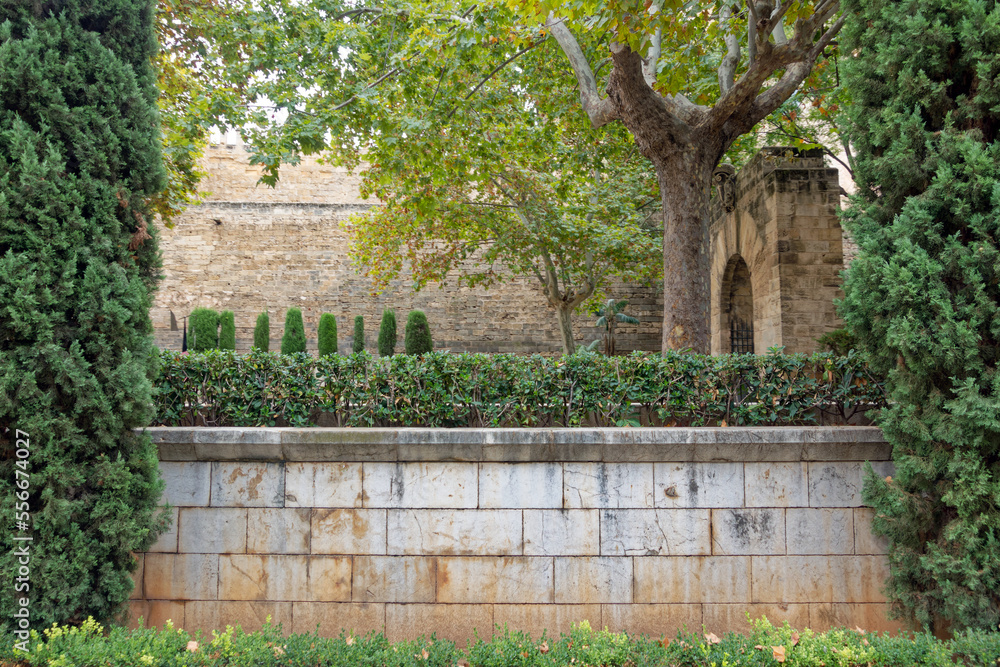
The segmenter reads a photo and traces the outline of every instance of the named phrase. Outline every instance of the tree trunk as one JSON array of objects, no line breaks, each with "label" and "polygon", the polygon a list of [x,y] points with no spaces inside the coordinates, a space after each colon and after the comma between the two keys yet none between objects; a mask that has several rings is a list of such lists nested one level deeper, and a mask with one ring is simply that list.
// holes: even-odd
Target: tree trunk
[{"label": "tree trunk", "polygon": [[572,327],[572,313],[574,308],[565,304],[561,304],[556,307],[559,323],[559,327],[563,348],[564,354],[569,355],[575,353],[575,344]]}]

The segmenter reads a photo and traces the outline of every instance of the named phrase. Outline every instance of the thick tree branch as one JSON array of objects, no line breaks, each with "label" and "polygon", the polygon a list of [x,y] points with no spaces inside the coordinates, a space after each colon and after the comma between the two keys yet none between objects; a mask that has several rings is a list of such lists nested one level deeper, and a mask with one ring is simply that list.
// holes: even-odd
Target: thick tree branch
[{"label": "thick tree branch", "polygon": [[725,5],[720,13],[720,24],[725,32],[726,53],[718,69],[718,76],[721,94],[725,96],[733,87],[735,80],[735,72],[741,56],[740,41],[738,36],[730,31],[732,20],[731,6]]},{"label": "thick tree branch", "polygon": [[546,26],[559,45],[569,61],[578,81],[582,106],[587,114],[593,127],[598,128],[617,118],[616,110],[609,99],[600,97],[595,76],[577,40],[562,19],[550,13],[547,22]]},{"label": "thick tree branch", "polygon": [[643,71],[644,77],[648,85],[653,88],[656,82],[657,76],[657,65],[661,54],[662,34],[662,27],[657,27],[651,38],[651,42],[643,63]]},{"label": "thick tree branch", "polygon": [[612,47],[614,66],[608,86],[608,92],[618,115],[634,135],[639,150],[650,159],[663,154],[667,144],[682,145],[690,142],[691,126],[675,113],[679,107],[675,98],[666,98],[653,91],[645,81],[642,70],[642,58],[626,46]]}]

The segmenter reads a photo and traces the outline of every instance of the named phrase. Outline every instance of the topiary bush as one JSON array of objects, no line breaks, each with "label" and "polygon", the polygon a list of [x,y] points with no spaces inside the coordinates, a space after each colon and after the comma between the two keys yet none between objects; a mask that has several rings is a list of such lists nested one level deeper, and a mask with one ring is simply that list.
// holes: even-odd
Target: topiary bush
[{"label": "topiary bush", "polygon": [[356,316],[354,322],[353,349],[353,353],[359,353],[364,351],[365,347],[364,321],[362,316]]},{"label": "topiary bush", "polygon": [[422,311],[416,310],[410,312],[408,316],[404,334],[404,349],[406,354],[411,355],[418,355],[433,351],[433,344],[428,323],[425,315]]},{"label": "topiary bush", "polygon": [[220,314],[219,350],[231,350],[235,351],[236,347],[234,312],[226,310]]},{"label": "topiary bush", "polygon": [[338,337],[336,320],[335,316],[329,313],[323,313],[320,318],[318,328],[318,355],[321,357],[338,354]]},{"label": "topiary bush", "polygon": [[383,357],[390,357],[394,355],[397,338],[397,331],[395,314],[393,310],[389,309],[384,312],[380,323],[379,334],[377,343],[379,355]]},{"label": "topiary bush", "polygon": [[281,344],[281,354],[290,354],[304,352],[306,351],[306,340],[304,330],[304,325],[301,310],[297,308],[290,308],[286,313],[284,329]]},{"label": "topiary bush", "polygon": [[890,578],[886,591],[896,610],[931,629],[942,619],[955,628],[996,628],[1000,620],[1000,407],[1000,111],[1000,3],[947,0],[846,0],[842,50],[857,55],[844,61],[845,82],[853,100],[847,119],[858,189],[843,217],[860,250],[847,275],[841,315],[876,372],[885,375],[891,403],[878,420],[893,449],[896,473],[884,480],[869,470],[864,491],[864,501],[875,508],[874,532],[889,539]]},{"label": "topiary bush", "polygon": [[195,308],[189,318],[190,329],[193,340],[190,347],[194,351],[205,351],[219,348],[219,314],[214,310],[206,308]]},{"label": "topiary bush", "polygon": [[260,351],[269,352],[270,335],[269,316],[267,312],[261,312],[257,318],[254,331],[254,340],[253,347]]},{"label": "topiary bush", "polygon": [[[90,616],[108,620],[125,611],[137,562],[134,553],[147,550],[169,521],[158,506],[162,489],[155,446],[142,430],[154,417],[151,379],[158,371],[149,312],[159,266],[155,226],[146,202],[165,186],[156,103],[154,8],[148,0],[104,0],[100,2],[0,2],[0,506],[0,573],[0,631],[6,651],[29,637],[24,625],[40,628],[56,623],[79,624]],[[30,570],[29,580],[15,591],[15,574],[23,567]]]}]

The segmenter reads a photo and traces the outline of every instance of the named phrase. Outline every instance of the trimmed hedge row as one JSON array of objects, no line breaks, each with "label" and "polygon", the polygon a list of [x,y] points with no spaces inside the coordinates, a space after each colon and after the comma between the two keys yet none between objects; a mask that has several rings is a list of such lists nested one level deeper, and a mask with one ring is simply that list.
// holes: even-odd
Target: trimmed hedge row
[{"label": "trimmed hedge row", "polygon": [[955,664],[996,667],[1000,648],[1000,633],[967,632],[943,642],[928,634],[893,636],[841,629],[816,634],[808,629],[798,632],[787,625],[775,628],[764,619],[755,622],[749,635],[730,633],[721,638],[709,633],[680,632],[675,638],[662,640],[594,630],[584,621],[559,638],[543,636],[536,639],[526,633],[503,631],[489,641],[477,641],[463,651],[450,641],[432,638],[391,643],[380,634],[326,638],[313,634],[283,636],[279,628],[266,624],[260,632],[248,633],[232,628],[204,639],[173,628],[169,622],[162,630],[126,630],[118,626],[105,635],[97,624],[89,621],[78,627],[56,627],[45,630],[43,642],[36,632],[28,653],[8,657],[21,658],[23,665],[58,665],[62,667],[91,667],[97,665],[117,665],[189,667],[289,667],[296,666],[335,667],[455,667],[555,667],[572,666],[633,667],[674,666],[679,667],[792,665],[818,667],[951,667]]},{"label": "trimmed hedge row", "polygon": [[327,412],[323,422],[343,426],[418,426],[439,427],[482,426],[796,425],[816,423],[822,414],[844,422],[858,413],[885,405],[882,386],[856,355],[705,355],[637,353],[626,357],[611,357],[585,352],[558,358],[535,356],[433,353],[376,358],[366,353],[315,358],[305,354],[285,355],[255,351],[242,356],[222,350],[190,355],[162,350],[156,397],[158,425],[307,426]]}]

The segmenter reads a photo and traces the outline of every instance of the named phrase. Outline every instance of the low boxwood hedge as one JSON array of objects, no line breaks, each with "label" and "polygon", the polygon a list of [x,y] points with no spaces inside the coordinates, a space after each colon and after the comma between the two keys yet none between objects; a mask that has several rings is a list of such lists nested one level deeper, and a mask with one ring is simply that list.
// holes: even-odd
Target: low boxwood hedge
[{"label": "low boxwood hedge", "polygon": [[1000,654],[1000,633],[968,632],[943,641],[924,633],[894,636],[841,628],[822,633],[775,626],[761,618],[747,635],[731,633],[720,638],[709,632],[682,632],[667,640],[592,630],[585,621],[558,638],[501,630],[489,641],[478,640],[463,650],[450,641],[433,638],[391,643],[381,634],[324,638],[314,633],[284,636],[279,628],[268,624],[258,633],[245,633],[234,627],[210,637],[193,636],[168,624],[162,629],[112,629],[107,633],[91,620],[78,627],[55,627],[33,635],[27,653],[14,652],[9,642],[4,650],[8,664],[30,666],[87,667],[117,665],[145,667],[383,667],[600,667],[739,667],[784,665],[810,667],[952,667],[956,664],[980,667],[997,667]]},{"label": "low boxwood hedge", "polygon": [[324,423],[345,426],[427,426],[431,427],[692,425],[696,426],[777,425],[813,424],[828,415],[843,421],[884,404],[883,387],[856,355],[709,355],[636,353],[630,356],[611,357],[585,352],[557,358],[538,356],[433,353],[376,358],[366,353],[315,358],[305,354],[284,355],[254,351],[245,355],[219,350],[194,355],[163,351],[157,386],[157,423],[161,425],[209,425],[230,426],[309,425],[325,412]]}]

